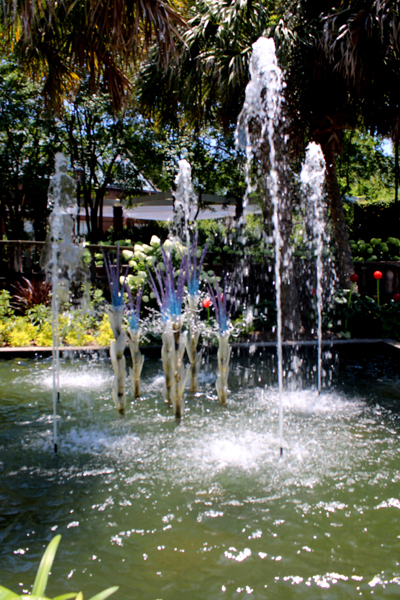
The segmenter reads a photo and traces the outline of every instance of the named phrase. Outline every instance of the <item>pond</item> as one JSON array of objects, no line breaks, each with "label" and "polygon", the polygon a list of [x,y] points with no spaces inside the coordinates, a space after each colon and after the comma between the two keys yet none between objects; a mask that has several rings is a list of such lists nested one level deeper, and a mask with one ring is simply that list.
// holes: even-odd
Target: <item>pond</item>
[{"label": "pond", "polygon": [[63,360],[61,367],[62,400],[59,406],[59,452],[54,454],[52,446],[52,373],[50,360],[13,359],[0,361],[0,583],[20,593],[30,590],[43,549],[56,533],[63,534],[46,593],[50,597],[69,591],[83,591],[85,598],[111,585],[120,585],[115,600],[266,598],[349,598],[374,594],[375,598],[397,598],[400,590],[400,437],[400,359],[379,347],[350,346],[338,351],[332,349],[325,353],[323,390],[319,397],[315,391],[314,349],[286,356],[284,406],[284,456],[279,458],[278,398],[275,359],[272,351],[259,351],[232,358],[228,407],[220,408],[215,393],[215,356],[208,356],[201,373],[199,393],[194,397],[187,394],[183,419],[178,424],[162,400],[162,361],[146,359],[143,371],[143,400],[132,401],[123,419],[116,413],[111,397],[112,369],[108,359]]}]

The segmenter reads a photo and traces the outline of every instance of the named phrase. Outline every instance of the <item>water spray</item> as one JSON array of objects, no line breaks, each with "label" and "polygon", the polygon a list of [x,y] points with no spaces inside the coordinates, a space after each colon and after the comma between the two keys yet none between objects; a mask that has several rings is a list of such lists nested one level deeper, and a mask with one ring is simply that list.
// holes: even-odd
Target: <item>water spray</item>
[{"label": "water spray", "polygon": [[[279,423],[280,455],[283,456],[283,366],[282,343],[281,269],[282,259],[281,253],[282,239],[280,228],[280,205],[279,194],[280,182],[276,157],[275,136],[279,126],[284,86],[282,72],[277,63],[274,40],[261,37],[253,45],[253,50],[250,62],[250,71],[251,79],[246,88],[244,105],[238,120],[238,124],[235,135],[237,145],[245,148],[247,160],[245,173],[247,186],[244,205],[251,193],[256,187],[251,182],[251,165],[253,157],[260,151],[264,142],[268,141],[270,170],[266,175],[266,186],[269,190],[273,211],[272,219],[275,256],[275,289],[277,313],[277,350],[279,401]],[[256,137],[253,133],[254,121],[260,125],[260,133]]]}]

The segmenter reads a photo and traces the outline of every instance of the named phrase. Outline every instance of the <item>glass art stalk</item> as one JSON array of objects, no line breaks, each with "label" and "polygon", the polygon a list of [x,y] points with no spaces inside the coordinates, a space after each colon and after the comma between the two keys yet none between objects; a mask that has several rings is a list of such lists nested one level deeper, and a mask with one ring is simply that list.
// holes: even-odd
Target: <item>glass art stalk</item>
[{"label": "glass art stalk", "polygon": [[117,249],[116,264],[103,254],[107,274],[111,293],[111,305],[107,306],[106,309],[115,340],[111,341],[110,348],[110,356],[114,374],[114,378],[112,392],[112,397],[115,405],[119,413],[124,415],[126,406],[125,388],[126,370],[126,363],[124,353],[127,341],[127,333],[123,330],[122,326],[124,311],[123,293],[125,286],[125,281],[120,285],[120,250],[118,244]]},{"label": "glass art stalk", "polygon": [[183,294],[187,273],[187,259],[182,256],[176,279],[172,259],[172,251],[168,253],[161,247],[162,261],[154,270],[154,275],[148,270],[149,284],[158,303],[163,324],[162,342],[162,361],[165,378],[163,392],[165,402],[172,405],[176,419],[182,418],[182,400],[189,368],[184,365],[183,360],[186,344],[187,332],[181,333],[182,321],[182,312]]},{"label": "glass art stalk", "polygon": [[192,393],[196,393],[198,385],[197,381],[201,363],[202,356],[202,352],[197,350],[198,343],[200,335],[200,327],[199,310],[200,294],[199,289],[201,269],[208,247],[208,243],[204,248],[198,260],[198,234],[196,230],[188,256],[187,269],[187,279],[188,295],[186,300],[189,330],[189,334],[187,338],[186,347],[190,363],[189,380],[189,388]]},{"label": "glass art stalk", "polygon": [[225,406],[227,402],[228,392],[228,386],[229,366],[231,351],[231,347],[229,343],[230,334],[232,329],[229,317],[234,301],[232,298],[229,309],[227,309],[227,303],[226,284],[222,290],[220,289],[215,278],[215,294],[212,287],[208,286],[211,299],[215,312],[217,325],[218,351],[218,372],[216,384],[216,388],[221,406]]},{"label": "glass art stalk", "polygon": [[129,286],[126,286],[129,300],[128,309],[128,331],[129,345],[132,361],[132,368],[129,368],[129,374],[131,381],[135,399],[140,397],[140,378],[144,360],[144,356],[140,353],[139,345],[141,332],[140,325],[140,307],[143,290],[140,290],[137,294],[135,303],[134,303]]}]

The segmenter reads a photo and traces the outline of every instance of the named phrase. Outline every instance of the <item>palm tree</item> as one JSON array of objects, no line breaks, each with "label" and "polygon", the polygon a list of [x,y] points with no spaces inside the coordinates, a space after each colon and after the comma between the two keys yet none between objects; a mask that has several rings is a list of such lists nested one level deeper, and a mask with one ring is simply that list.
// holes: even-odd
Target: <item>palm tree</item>
[{"label": "palm tree", "polygon": [[392,0],[370,0],[366,2],[358,0],[349,4],[339,6],[326,15],[323,41],[326,52],[330,56],[336,71],[340,73],[347,83],[350,95],[358,100],[365,125],[369,130],[392,138],[395,149],[395,200],[398,200],[399,168],[398,160],[399,148],[400,99],[398,93],[400,85],[399,58],[400,46],[400,3]]},{"label": "palm tree", "polygon": [[170,63],[167,71],[156,70],[151,56],[141,69],[139,85],[143,106],[147,111],[156,112],[159,118],[169,121],[182,115],[181,106],[184,112],[184,121],[196,129],[205,124],[220,124],[226,132],[235,124],[244,101],[244,91],[249,79],[249,62],[252,50],[252,43],[267,32],[271,27],[272,8],[273,2],[264,2],[260,0],[247,0],[239,2],[232,0],[201,0],[189,8],[188,26],[178,44],[178,61]]},{"label": "palm tree", "polygon": [[362,120],[364,126],[372,133],[391,135],[398,147],[400,109],[398,91],[400,86],[399,63],[399,13],[400,3],[392,0],[353,0],[315,3],[309,0],[301,0],[298,20],[295,28],[297,40],[292,49],[288,79],[288,96],[292,114],[298,134],[309,137],[320,143],[324,153],[327,169],[326,180],[338,260],[339,279],[342,287],[350,287],[349,277],[353,271],[353,267],[341,196],[336,173],[336,159],[341,150],[344,130],[354,128]]},{"label": "palm tree", "polygon": [[[286,30],[276,13],[276,1],[264,2],[256,0],[237,2],[233,0],[204,0],[196,3],[194,16],[188,20],[188,28],[184,33],[178,62],[171,64],[166,72],[156,70],[150,60],[143,68],[140,81],[142,104],[145,111],[156,113],[161,120],[183,122],[196,129],[208,123],[221,128],[225,133],[232,132],[243,104],[245,88],[249,80],[249,65],[252,52],[252,44],[260,37],[277,28],[282,40],[282,46],[288,42]],[[286,272],[282,280],[282,303],[284,315],[284,335],[292,338],[301,328],[296,286],[291,285],[293,273]],[[285,232],[284,250],[288,250],[292,225],[290,199],[294,196],[289,191],[291,186],[287,161],[283,160],[281,193],[285,199],[281,229]],[[272,212],[269,192],[265,185],[265,177],[258,177],[258,186],[263,198],[262,208],[266,227],[271,227]],[[254,158],[254,173],[259,169],[265,174],[269,172],[267,140]],[[260,123],[254,123],[254,138],[260,133]]]},{"label": "palm tree", "polygon": [[3,51],[14,51],[26,68],[44,78],[44,90],[55,106],[59,105],[66,90],[77,85],[89,72],[93,88],[105,83],[113,100],[114,108],[119,109],[130,86],[129,75],[133,59],[140,59],[151,42],[156,42],[158,65],[167,64],[171,54],[175,53],[175,38],[179,36],[179,29],[185,27],[185,20],[173,7],[163,0],[84,0],[80,2],[69,0],[62,2],[55,0],[4,0],[0,14],[0,27],[3,31]]}]

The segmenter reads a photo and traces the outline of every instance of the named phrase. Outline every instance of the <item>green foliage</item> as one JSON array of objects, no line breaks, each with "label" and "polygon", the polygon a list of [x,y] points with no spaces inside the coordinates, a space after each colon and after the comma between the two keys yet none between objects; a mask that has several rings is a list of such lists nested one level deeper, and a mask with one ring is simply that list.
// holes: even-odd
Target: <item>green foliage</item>
[{"label": "green foliage", "polygon": [[370,262],[383,260],[386,261],[400,261],[400,239],[392,237],[389,237],[385,242],[380,238],[372,238],[368,243],[361,239],[356,242],[350,239],[350,245],[354,262]]},{"label": "green foliage", "polygon": [[[38,304],[29,309],[24,316],[16,316],[10,302],[11,297],[8,291],[1,291],[0,296],[0,345],[18,347],[34,345],[41,347],[47,347],[52,346],[51,308],[42,304]],[[108,345],[113,337],[111,331],[104,324],[108,319],[104,312],[104,298],[101,290],[92,290],[89,305],[83,309],[73,309],[70,304],[63,305],[59,320],[59,329],[60,343],[64,345],[82,346],[95,344]]]},{"label": "green foliage", "polygon": [[353,293],[350,304],[349,303],[349,290],[342,290],[336,294],[332,306],[329,307],[324,316],[325,324],[328,329],[345,337],[361,338],[378,338],[382,337],[400,340],[400,303],[393,300],[385,304],[378,305],[376,301],[369,297]]},{"label": "green foliage", "polygon": [[50,321],[42,322],[39,333],[36,339],[36,345],[40,347],[51,347],[53,343],[52,330],[51,322]]},{"label": "green foliage", "polygon": [[[42,558],[36,575],[31,594],[24,594],[20,595],[0,585],[0,600],[22,600],[28,598],[32,598],[32,600],[49,600],[45,595],[48,580],[51,570],[61,537],[61,535],[56,535],[48,545]],[[95,595],[89,600],[105,600],[119,589],[118,587],[111,587]],[[68,600],[74,598],[77,600],[83,600],[83,596],[80,591],[79,593],[65,593],[57,596],[52,600]]]},{"label": "green foliage", "polygon": [[208,250],[206,262],[214,264],[220,264],[228,262],[236,262],[238,258],[246,257],[252,261],[262,263],[269,262],[273,257],[273,246],[268,240],[265,234],[262,215],[256,214],[246,215],[244,229],[240,231],[235,228],[231,229],[227,229],[223,219],[209,220],[202,220],[198,222],[197,226],[199,234],[199,244],[204,245],[208,242]]},{"label": "green foliage", "polygon": [[50,321],[51,317],[51,307],[43,304],[37,304],[31,308],[27,311],[27,315],[32,324],[37,325],[42,329],[45,323]]},{"label": "green foliage", "polygon": [[394,197],[394,156],[389,156],[383,151],[382,146],[383,139],[379,137],[373,137],[364,131],[356,130],[345,132],[343,141],[342,152],[338,159],[338,178],[342,195],[347,195],[352,197],[363,198],[367,200],[389,200]]},{"label": "green foliage", "polygon": [[9,239],[22,239],[26,238],[23,226],[24,219],[33,220],[36,235],[44,235],[49,177],[54,168],[54,155],[60,145],[55,119],[46,111],[39,93],[39,87],[24,76],[14,63],[2,60],[0,66],[0,178],[2,185],[0,200],[0,213],[4,220]]},{"label": "green foliage", "polygon": [[0,293],[0,320],[6,319],[12,316],[13,312],[13,310],[11,306],[11,295],[9,291],[5,290],[1,290]]},{"label": "green foliage", "polygon": [[14,347],[18,347],[29,346],[33,344],[39,332],[39,328],[34,325],[25,317],[18,317],[12,321],[12,325],[10,322],[9,341],[10,345]]},{"label": "green foliage", "polygon": [[108,315],[104,314],[99,326],[97,334],[95,338],[96,345],[105,346],[109,346],[112,340],[114,340],[114,335],[111,328],[109,321]]},{"label": "green foliage", "polygon": [[221,122],[226,130],[230,123],[236,123],[237,116],[243,103],[244,90],[248,80],[248,70],[252,43],[267,32],[271,25],[276,24],[275,3],[245,0],[241,2],[232,2],[228,0],[202,0],[190,5],[188,25],[179,43],[181,53],[180,60],[170,63],[168,71],[164,72],[158,68],[152,55],[141,72],[141,77],[138,83],[141,89],[141,102],[152,112],[156,107],[164,121],[178,121],[183,106],[185,111],[183,123],[193,123],[195,129],[207,122]]}]

